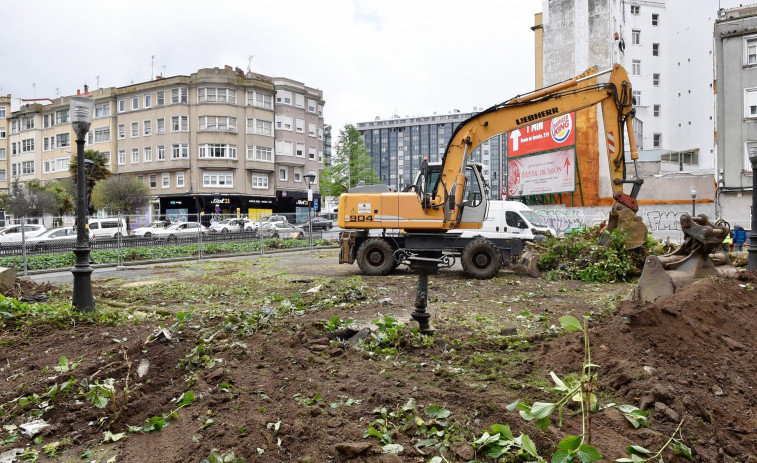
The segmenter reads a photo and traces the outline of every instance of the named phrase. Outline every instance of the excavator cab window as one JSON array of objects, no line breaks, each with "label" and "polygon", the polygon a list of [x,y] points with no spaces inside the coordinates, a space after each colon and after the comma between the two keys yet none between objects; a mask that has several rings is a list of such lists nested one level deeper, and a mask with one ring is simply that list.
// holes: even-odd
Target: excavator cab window
[{"label": "excavator cab window", "polygon": [[475,207],[482,203],[482,193],[481,186],[473,172],[473,167],[469,166],[466,170],[466,185],[463,197],[463,205],[468,206]]}]

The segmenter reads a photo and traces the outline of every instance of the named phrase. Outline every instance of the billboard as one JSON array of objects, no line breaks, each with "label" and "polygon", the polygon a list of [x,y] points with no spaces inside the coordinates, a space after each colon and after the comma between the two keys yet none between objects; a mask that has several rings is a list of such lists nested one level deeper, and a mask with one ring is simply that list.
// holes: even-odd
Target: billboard
[{"label": "billboard", "polygon": [[575,191],[575,147],[570,148],[546,153],[508,159],[508,175],[507,196],[521,196],[550,194]]},{"label": "billboard", "polygon": [[569,113],[549,120],[538,122],[529,126],[509,132],[508,137],[508,158],[515,158],[541,152],[567,148],[575,145],[575,113]]}]

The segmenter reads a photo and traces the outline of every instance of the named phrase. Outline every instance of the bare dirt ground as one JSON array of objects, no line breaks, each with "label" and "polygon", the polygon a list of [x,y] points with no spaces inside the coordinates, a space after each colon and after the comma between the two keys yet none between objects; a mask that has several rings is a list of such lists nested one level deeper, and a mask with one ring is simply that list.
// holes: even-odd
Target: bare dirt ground
[{"label": "bare dirt ground", "polygon": [[[471,444],[493,424],[509,424],[515,436],[525,432],[548,462],[563,437],[582,433],[577,404],[569,404],[560,427],[555,412],[552,423],[544,432],[505,407],[516,400],[551,402],[558,400],[549,373],[565,378],[580,372],[584,352],[581,334],[561,331],[558,317],[590,315],[591,362],[597,364],[599,409],[611,403],[632,405],[648,411],[648,427],[634,428],[614,406],[591,414],[592,443],[608,462],[625,456],[629,444],[657,451],[683,421],[679,437],[691,448],[694,462],[757,462],[757,397],[753,379],[757,370],[757,275],[742,272],[739,278],[704,280],[653,304],[621,302],[633,285],[538,280],[504,271],[490,281],[471,280],[455,269],[430,277],[428,309],[436,335],[427,338],[411,331],[417,277],[401,269],[387,277],[361,277],[356,266],[337,265],[336,250],[275,255],[267,258],[151,267],[121,278],[115,273],[94,282],[98,310],[125,315],[118,323],[84,323],[63,328],[28,317],[18,324],[0,309],[0,425],[0,456],[15,449],[39,450],[38,461],[156,462],[245,461],[268,462],[362,462],[497,461]],[[52,305],[70,302],[70,287],[52,288],[22,282],[10,295],[35,300],[48,293]],[[112,379],[114,396],[100,409],[83,394]],[[13,427],[40,418],[50,424],[33,441]],[[347,336],[334,316],[357,332],[366,327],[374,331],[361,342],[339,340]],[[56,371],[61,355],[76,363],[66,371]],[[403,446],[399,453],[380,453],[388,442]],[[688,461],[666,449],[664,462]],[[73,386],[51,395],[49,390],[68,381]],[[152,336],[163,327],[171,338]],[[501,461],[523,461],[509,454]],[[396,329],[392,319],[407,326]],[[440,407],[450,415],[435,413]]]}]

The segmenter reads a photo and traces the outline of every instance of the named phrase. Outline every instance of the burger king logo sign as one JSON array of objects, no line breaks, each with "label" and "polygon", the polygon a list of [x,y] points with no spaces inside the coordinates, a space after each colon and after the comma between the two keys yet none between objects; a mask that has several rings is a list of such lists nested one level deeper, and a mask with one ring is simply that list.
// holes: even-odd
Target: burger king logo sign
[{"label": "burger king logo sign", "polygon": [[572,119],[571,114],[567,114],[560,117],[552,119],[550,132],[553,140],[557,143],[561,143],[568,139],[571,133],[572,129]]}]

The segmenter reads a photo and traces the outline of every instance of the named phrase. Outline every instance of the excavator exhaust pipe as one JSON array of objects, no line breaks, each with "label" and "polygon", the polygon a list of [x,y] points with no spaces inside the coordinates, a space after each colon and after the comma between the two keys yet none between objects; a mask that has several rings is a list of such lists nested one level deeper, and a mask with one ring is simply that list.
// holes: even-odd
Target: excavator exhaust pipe
[{"label": "excavator exhaust pipe", "polygon": [[732,275],[737,272],[726,252],[719,251],[721,244],[731,231],[727,225],[712,225],[704,214],[694,217],[684,214],[681,218],[681,228],[686,238],[680,247],[667,255],[659,256],[647,256],[640,280],[628,298],[634,301],[652,302],[661,296],[672,295],[681,288],[689,285],[702,278],[725,275]]}]

